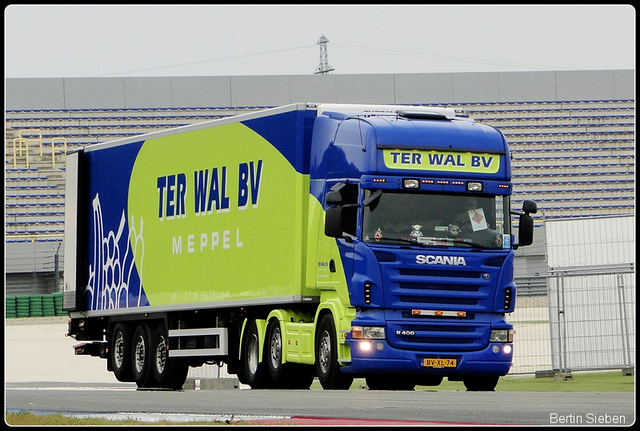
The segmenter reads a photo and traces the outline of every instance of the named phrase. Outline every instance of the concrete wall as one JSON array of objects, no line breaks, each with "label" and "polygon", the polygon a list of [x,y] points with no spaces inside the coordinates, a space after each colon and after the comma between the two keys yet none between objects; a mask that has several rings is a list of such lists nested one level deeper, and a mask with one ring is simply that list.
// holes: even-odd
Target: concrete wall
[{"label": "concrete wall", "polygon": [[634,99],[634,70],[596,70],[590,71],[494,72],[470,73],[325,75],[155,77],[101,78],[6,78],[6,110],[53,109],[207,107],[234,106],[275,106],[298,102],[317,102],[406,104],[482,102],[594,100]]}]

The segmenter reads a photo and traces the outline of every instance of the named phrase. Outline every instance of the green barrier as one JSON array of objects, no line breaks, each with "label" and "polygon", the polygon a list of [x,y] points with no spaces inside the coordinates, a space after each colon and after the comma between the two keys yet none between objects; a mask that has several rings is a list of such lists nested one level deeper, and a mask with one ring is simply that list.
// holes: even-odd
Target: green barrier
[{"label": "green barrier", "polygon": [[62,308],[62,302],[63,292],[57,292],[57,293],[41,295],[32,295],[10,296],[5,297],[6,301],[6,318],[46,317],[61,316],[67,315]]}]

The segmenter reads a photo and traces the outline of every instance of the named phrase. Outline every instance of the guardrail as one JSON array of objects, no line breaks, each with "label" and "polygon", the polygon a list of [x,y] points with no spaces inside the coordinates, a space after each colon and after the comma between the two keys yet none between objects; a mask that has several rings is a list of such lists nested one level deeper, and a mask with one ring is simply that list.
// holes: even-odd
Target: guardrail
[{"label": "guardrail", "polygon": [[[29,159],[30,154],[29,143],[33,141],[37,142],[39,146],[39,156],[43,157],[43,141],[41,129],[22,129],[18,131],[18,137],[13,139],[13,169],[17,168],[17,161],[19,157],[25,157],[25,163],[27,169],[30,164]],[[63,147],[62,154],[66,154],[67,150],[67,141],[65,137],[53,137],[51,140],[51,151],[52,165],[55,169],[56,164],[55,159],[56,152],[55,150],[56,142],[62,143]],[[26,136],[37,135],[37,138],[26,137]]]}]

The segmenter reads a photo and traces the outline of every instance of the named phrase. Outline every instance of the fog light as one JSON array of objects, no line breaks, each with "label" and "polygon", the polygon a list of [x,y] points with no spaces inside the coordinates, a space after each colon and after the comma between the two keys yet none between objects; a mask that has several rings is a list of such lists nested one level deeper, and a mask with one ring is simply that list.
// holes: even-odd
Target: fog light
[{"label": "fog light", "polygon": [[499,351],[499,346],[497,345],[493,345],[492,348],[492,352],[494,353],[498,353]]},{"label": "fog light", "polygon": [[369,342],[364,341],[359,343],[359,349],[363,352],[367,352],[371,351],[371,343]]},{"label": "fog light", "polygon": [[502,349],[505,354],[511,354],[512,350],[513,349],[511,344],[507,344],[503,345]]}]

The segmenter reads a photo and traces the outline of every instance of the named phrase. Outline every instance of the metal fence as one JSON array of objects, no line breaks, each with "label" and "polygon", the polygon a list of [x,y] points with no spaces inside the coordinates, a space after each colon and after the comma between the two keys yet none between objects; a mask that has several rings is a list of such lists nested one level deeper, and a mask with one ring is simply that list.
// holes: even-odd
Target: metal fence
[{"label": "metal fence", "polygon": [[551,337],[551,348],[553,369],[562,372],[577,370],[607,369],[618,368],[626,369],[635,367],[635,273],[633,264],[610,266],[551,268],[551,275],[549,279],[549,314]]},{"label": "metal fence", "polygon": [[515,312],[508,315],[508,320],[513,323],[515,331],[513,366],[509,374],[522,374],[549,371],[564,373],[587,370],[630,369],[635,367],[635,264],[620,265],[550,268],[547,284],[548,295],[518,298]]},{"label": "metal fence", "polygon": [[515,332],[514,343],[513,365],[509,374],[522,374],[533,373],[543,370],[552,370],[551,344],[549,314],[548,295],[539,296],[517,297],[515,311],[507,316],[507,320],[513,324]]},{"label": "metal fence", "polygon": [[513,366],[510,374],[546,372],[566,373],[572,371],[614,369],[633,369],[635,365],[635,216],[608,218],[563,220],[544,223],[546,234],[546,257],[535,264],[541,265],[534,270],[546,279],[546,294],[534,296],[517,296],[515,311],[508,316],[515,330]]}]

